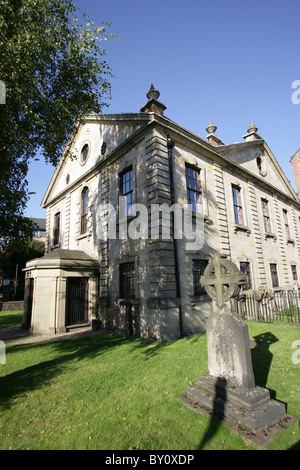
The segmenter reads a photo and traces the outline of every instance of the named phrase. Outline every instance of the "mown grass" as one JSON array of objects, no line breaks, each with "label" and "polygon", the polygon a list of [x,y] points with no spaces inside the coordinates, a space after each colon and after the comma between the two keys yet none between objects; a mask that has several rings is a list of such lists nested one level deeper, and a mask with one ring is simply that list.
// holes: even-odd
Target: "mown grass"
[{"label": "mown grass", "polygon": [[22,311],[0,311],[0,329],[3,328],[14,326],[21,326],[22,322]]},{"label": "mown grass", "polygon": [[[200,448],[211,449],[251,449],[255,447],[246,444],[239,435],[226,428],[222,423],[212,428],[209,419],[186,408],[178,399],[190,384],[195,384],[198,376],[207,373],[206,335],[197,335],[170,342],[158,343],[136,338],[107,334],[86,338],[21,345],[6,345],[6,364],[0,365],[0,391],[1,407],[0,430],[0,449],[119,449],[192,450]],[[299,376],[300,364],[293,364],[292,355],[295,351],[292,347],[293,342],[300,339],[300,329],[292,326],[262,324],[249,322],[249,335],[265,342],[252,349],[254,371],[257,385],[270,388],[272,397],[287,403],[287,412],[300,418]],[[272,449],[289,449],[300,441],[298,421],[277,436],[268,447]],[[213,429],[210,435],[205,434],[208,429]]]}]

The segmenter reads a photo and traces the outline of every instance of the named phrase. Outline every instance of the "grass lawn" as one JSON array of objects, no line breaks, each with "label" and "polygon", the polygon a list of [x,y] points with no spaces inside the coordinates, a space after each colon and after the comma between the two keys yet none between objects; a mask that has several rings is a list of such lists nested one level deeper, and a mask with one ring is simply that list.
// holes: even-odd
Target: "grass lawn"
[{"label": "grass lawn", "polygon": [[[197,335],[170,342],[160,343],[108,334],[86,338],[21,345],[6,345],[6,364],[0,364],[0,449],[106,449],[191,450],[198,449],[211,420],[186,408],[176,397],[185,394],[187,386],[196,383],[197,376],[207,373],[206,335]],[[293,342],[300,339],[300,327],[248,322],[250,336],[265,341],[252,350],[256,384],[270,389],[272,397],[287,403],[287,412],[300,418],[299,376],[300,364],[293,364],[292,355],[295,351],[292,347]],[[251,449],[255,447],[245,444],[241,437],[220,423],[205,440],[205,449]],[[276,436],[268,449],[288,449],[300,442],[299,425],[298,421]]]},{"label": "grass lawn", "polygon": [[22,311],[0,311],[0,329],[3,328],[14,326],[21,326],[22,322]]}]

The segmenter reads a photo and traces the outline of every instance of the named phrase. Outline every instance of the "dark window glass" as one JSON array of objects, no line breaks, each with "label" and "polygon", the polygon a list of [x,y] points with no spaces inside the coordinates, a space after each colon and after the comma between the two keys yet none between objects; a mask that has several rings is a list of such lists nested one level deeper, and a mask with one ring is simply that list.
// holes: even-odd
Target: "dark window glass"
[{"label": "dark window glass", "polygon": [[55,214],[54,219],[54,240],[53,244],[56,245],[58,245],[60,241],[60,212],[59,212]]},{"label": "dark window glass", "polygon": [[89,190],[86,186],[82,191],[81,196],[81,234],[82,234],[86,233],[87,229],[88,213],[89,194]]},{"label": "dark window glass", "polygon": [[291,266],[292,274],[293,281],[297,281],[298,279],[297,270],[296,265],[293,265]]},{"label": "dark window glass", "polygon": [[285,229],[286,235],[288,239],[291,239],[291,235],[289,225],[288,219],[288,215],[287,210],[283,209],[283,216]]},{"label": "dark window glass", "polygon": [[208,260],[193,260],[193,280],[194,294],[195,296],[200,295],[206,295],[206,291],[204,287],[200,283],[200,279],[203,274],[208,263]]},{"label": "dark window glass", "polygon": [[233,202],[234,207],[235,223],[237,224],[244,225],[244,220],[242,203],[241,198],[241,191],[239,187],[237,186],[232,186]]},{"label": "dark window glass", "polygon": [[268,201],[264,199],[261,200],[262,205],[262,209],[263,215],[264,224],[265,232],[267,233],[271,233],[271,227],[270,216],[269,212]]},{"label": "dark window glass", "polygon": [[133,171],[134,170],[130,169],[128,171],[124,172],[121,176],[121,195],[126,197],[126,212],[127,216],[133,214]]},{"label": "dark window glass", "polygon": [[125,264],[120,264],[119,268],[120,280],[120,298],[134,298],[135,294],[134,293],[134,280],[135,274],[134,263],[123,263]]},{"label": "dark window glass", "polygon": [[246,276],[246,281],[243,287],[244,287],[244,290],[252,289],[252,283],[250,267],[250,263],[248,262],[240,262],[240,271],[244,273]]},{"label": "dark window glass", "polygon": [[279,287],[279,283],[277,269],[277,265],[275,264],[270,264],[271,276],[272,283],[272,287]]},{"label": "dark window glass", "polygon": [[202,212],[202,203],[203,205],[202,196],[202,192],[200,180],[200,171],[193,168],[189,166],[186,166],[186,178],[187,196],[188,204],[192,206],[192,211],[200,213]]}]

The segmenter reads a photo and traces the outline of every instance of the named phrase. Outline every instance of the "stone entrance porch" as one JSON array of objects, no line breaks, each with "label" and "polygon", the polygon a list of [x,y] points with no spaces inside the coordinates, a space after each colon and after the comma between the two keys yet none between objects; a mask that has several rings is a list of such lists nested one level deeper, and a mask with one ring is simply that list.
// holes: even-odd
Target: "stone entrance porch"
[{"label": "stone entrance porch", "polygon": [[[76,326],[85,324],[90,325],[96,320],[97,312],[97,285],[99,273],[99,263],[81,251],[57,249],[47,253],[44,257],[28,261],[25,270],[25,282],[24,305],[22,322],[22,326],[30,329],[31,333],[40,333],[53,334],[66,332],[68,328],[74,326],[70,322],[70,317]],[[85,314],[82,323],[80,323],[80,317],[75,313],[70,312],[70,290],[68,287],[75,279],[84,281],[85,289],[81,291],[85,297],[81,300],[84,304]],[[76,302],[72,301],[72,308],[77,308]],[[77,303],[81,303],[79,296]]]}]

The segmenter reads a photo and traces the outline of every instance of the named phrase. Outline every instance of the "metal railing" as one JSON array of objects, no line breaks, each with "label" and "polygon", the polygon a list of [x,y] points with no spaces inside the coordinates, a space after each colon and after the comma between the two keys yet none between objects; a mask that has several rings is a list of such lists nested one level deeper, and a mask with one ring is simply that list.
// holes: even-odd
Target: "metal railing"
[{"label": "metal railing", "polygon": [[254,292],[252,291],[248,293],[245,291],[240,294],[237,300],[238,312],[244,319],[248,320],[268,322],[300,323],[300,292],[290,291],[278,291],[272,292],[270,291],[262,293]]}]

